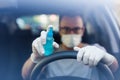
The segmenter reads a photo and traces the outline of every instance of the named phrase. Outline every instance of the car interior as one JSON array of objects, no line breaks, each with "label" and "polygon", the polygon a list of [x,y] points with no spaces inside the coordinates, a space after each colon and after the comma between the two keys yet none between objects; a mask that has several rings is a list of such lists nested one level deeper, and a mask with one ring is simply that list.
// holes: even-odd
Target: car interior
[{"label": "car interior", "polygon": [[[12,5],[12,6],[5,8],[0,8],[0,57],[0,65],[1,63],[0,70],[0,79],[5,80],[23,80],[21,74],[22,67],[26,60],[30,57],[31,52],[31,46],[32,42],[35,38],[39,37],[42,30],[46,30],[47,26],[51,24],[55,26],[54,29],[54,38],[57,43],[61,44],[61,39],[59,33],[58,34],[59,28],[59,17],[62,15],[73,14],[82,16],[83,19],[85,23],[84,22],[85,27],[85,31],[82,42],[87,43],[93,45],[91,44],[97,43],[104,47],[108,52],[116,57],[119,63],[120,63],[120,31],[113,15],[111,11],[108,7],[101,5],[94,5],[96,6],[85,4],[85,2],[77,3],[73,0],[71,0],[71,2],[69,2],[61,0],[55,1],[57,0],[51,0],[51,2],[42,0],[40,1],[36,0],[36,2],[31,0],[32,1],[28,1],[26,0],[23,4],[23,0],[17,2],[17,8],[15,4],[16,0]],[[120,69],[115,73],[113,73],[115,80],[119,80]],[[43,19],[37,19],[41,16],[44,17]],[[50,21],[50,16],[51,18],[52,16],[51,20],[53,20],[54,21]],[[69,3],[65,5],[65,2]],[[48,21],[49,22],[44,22],[44,21]],[[39,21],[40,20],[40,22],[36,22]],[[71,5],[72,2],[72,6]]]}]

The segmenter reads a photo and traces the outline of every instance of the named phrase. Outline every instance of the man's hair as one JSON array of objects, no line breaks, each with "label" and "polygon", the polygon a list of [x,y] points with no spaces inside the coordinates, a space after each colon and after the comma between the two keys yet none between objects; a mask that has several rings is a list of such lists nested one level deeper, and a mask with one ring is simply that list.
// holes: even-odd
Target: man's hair
[{"label": "man's hair", "polygon": [[83,26],[85,27],[85,23],[84,16],[81,14],[73,14],[69,13],[69,14],[60,15],[59,18],[59,29],[60,27],[60,23],[63,17],[67,16],[68,17],[73,17],[80,16],[80,18],[81,18],[83,22]]}]

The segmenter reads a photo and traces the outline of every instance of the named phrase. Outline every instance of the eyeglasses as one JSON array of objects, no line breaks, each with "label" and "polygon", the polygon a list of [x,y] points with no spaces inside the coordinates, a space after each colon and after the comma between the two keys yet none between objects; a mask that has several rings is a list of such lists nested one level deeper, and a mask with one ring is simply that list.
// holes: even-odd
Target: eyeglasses
[{"label": "eyeglasses", "polygon": [[62,32],[66,34],[71,33],[71,31],[72,31],[77,34],[84,30],[84,28],[82,27],[76,27],[72,28],[68,27],[60,27],[60,29]]}]

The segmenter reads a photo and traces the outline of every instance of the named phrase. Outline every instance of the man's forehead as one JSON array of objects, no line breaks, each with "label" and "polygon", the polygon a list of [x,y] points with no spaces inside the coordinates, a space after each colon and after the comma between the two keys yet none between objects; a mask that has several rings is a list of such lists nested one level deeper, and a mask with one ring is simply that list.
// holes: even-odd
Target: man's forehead
[{"label": "man's forehead", "polygon": [[79,16],[71,16],[73,17],[69,16],[66,16],[62,17],[60,24],[62,27],[67,26],[78,26],[82,27],[83,26],[83,22],[81,17]]}]

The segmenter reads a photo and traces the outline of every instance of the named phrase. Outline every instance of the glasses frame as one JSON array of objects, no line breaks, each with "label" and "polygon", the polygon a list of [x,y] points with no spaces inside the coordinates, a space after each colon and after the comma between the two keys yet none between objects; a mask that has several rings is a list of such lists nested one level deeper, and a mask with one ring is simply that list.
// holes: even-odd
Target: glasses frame
[{"label": "glasses frame", "polygon": [[71,31],[76,34],[78,34],[84,31],[84,27],[74,27],[72,28],[68,27],[64,26],[66,27],[60,27],[60,31],[62,31],[62,33],[67,34],[71,33]]}]

